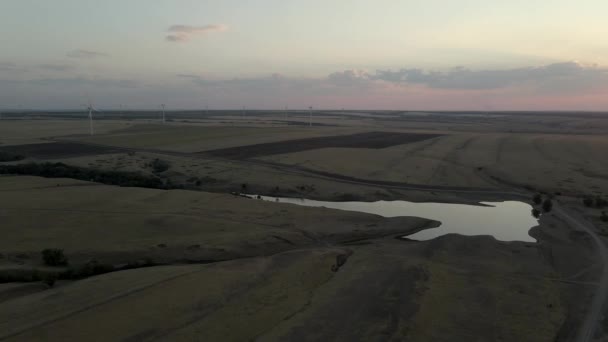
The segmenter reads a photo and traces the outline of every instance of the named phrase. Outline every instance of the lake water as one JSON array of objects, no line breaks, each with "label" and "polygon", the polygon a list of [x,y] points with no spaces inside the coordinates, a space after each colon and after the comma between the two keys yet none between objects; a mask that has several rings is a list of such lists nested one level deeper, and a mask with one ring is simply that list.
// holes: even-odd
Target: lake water
[{"label": "lake water", "polygon": [[494,202],[482,202],[478,205],[472,205],[441,203],[419,203],[404,201],[350,202],[338,202],[318,201],[305,199],[266,197],[262,195],[262,200],[284,203],[288,203],[311,207],[322,207],[350,211],[374,214],[386,217],[413,216],[436,220],[442,222],[440,227],[429,229],[407,236],[407,238],[415,240],[427,240],[450,233],[472,236],[477,235],[490,235],[501,241],[516,241],[535,242],[536,240],[529,235],[530,228],[538,225],[538,220],[531,215],[532,208],[529,204],[516,201]]}]

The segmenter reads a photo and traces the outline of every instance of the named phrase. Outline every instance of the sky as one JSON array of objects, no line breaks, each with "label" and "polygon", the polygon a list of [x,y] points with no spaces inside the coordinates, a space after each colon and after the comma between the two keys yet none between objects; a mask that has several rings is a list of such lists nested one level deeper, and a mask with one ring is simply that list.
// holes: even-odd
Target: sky
[{"label": "sky", "polygon": [[157,109],[161,103],[173,109],[229,109],[234,108],[269,109],[295,108],[429,110],[569,110],[608,111],[608,1],[604,0],[298,0],[121,0],[0,0],[0,109],[78,109],[90,100],[100,109]]}]

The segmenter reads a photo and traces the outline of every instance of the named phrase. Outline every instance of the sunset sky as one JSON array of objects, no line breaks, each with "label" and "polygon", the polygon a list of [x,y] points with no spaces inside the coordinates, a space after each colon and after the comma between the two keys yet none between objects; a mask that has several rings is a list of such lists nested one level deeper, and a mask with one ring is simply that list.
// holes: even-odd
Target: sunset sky
[{"label": "sunset sky", "polygon": [[269,109],[314,107],[321,108],[431,110],[608,110],[608,1],[604,0],[324,0],[205,1],[201,0],[0,0],[0,108],[75,109],[90,99],[100,108],[112,109],[122,107],[130,109],[157,108],[162,102],[175,109],[211,108],[216,109],[241,108]]}]

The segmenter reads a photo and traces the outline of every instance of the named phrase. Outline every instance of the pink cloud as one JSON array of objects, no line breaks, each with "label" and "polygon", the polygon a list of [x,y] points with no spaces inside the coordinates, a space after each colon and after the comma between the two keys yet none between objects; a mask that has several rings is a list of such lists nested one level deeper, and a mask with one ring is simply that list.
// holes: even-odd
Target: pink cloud
[{"label": "pink cloud", "polygon": [[210,25],[201,26],[181,25],[174,25],[170,26],[167,31],[171,34],[167,35],[165,39],[170,42],[185,42],[190,40],[194,36],[201,35],[205,35],[214,32],[222,32],[228,30],[228,26],[223,24],[214,24]]}]

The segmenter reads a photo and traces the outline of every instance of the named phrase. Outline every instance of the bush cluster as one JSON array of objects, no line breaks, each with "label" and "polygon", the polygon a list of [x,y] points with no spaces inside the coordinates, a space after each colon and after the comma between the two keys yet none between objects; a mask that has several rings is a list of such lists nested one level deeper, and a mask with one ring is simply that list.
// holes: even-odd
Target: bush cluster
[{"label": "bush cluster", "polygon": [[583,203],[586,207],[590,207],[603,208],[607,206],[608,206],[608,201],[600,196],[596,196],[595,198],[591,197],[586,197],[583,199]]},{"label": "bush cluster", "polygon": [[80,180],[96,182],[110,185],[114,185],[128,187],[139,187],[161,189],[169,188],[157,177],[147,176],[135,172],[100,170],[90,169],[67,165],[63,163],[47,163],[31,163],[12,165],[0,165],[0,174],[9,174],[39,176],[49,178],[71,178]]},{"label": "bush cluster", "polygon": [[550,212],[552,210],[553,204],[551,200],[552,199],[546,198],[548,199],[545,199],[542,205],[543,211],[546,212]]},{"label": "bush cluster", "polygon": [[24,156],[19,155],[7,152],[0,151],[0,162],[7,162],[23,160],[24,158]]},{"label": "bush cluster", "polygon": [[152,169],[154,173],[161,173],[168,170],[170,168],[170,164],[166,161],[157,158],[148,164]]},{"label": "bush cluster", "polygon": [[54,248],[45,249],[41,252],[44,263],[49,266],[64,266],[68,264],[67,258],[64,254],[63,250]]}]

